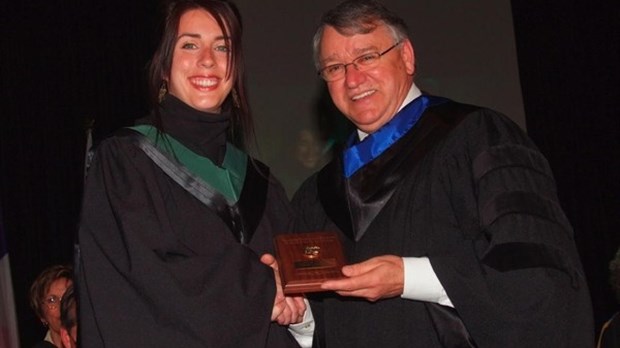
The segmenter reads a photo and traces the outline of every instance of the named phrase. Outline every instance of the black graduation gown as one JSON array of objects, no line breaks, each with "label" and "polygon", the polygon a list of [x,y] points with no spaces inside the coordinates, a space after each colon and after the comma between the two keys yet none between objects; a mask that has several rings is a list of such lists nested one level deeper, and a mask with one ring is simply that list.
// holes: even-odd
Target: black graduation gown
[{"label": "black graduation gown", "polygon": [[[389,149],[357,172],[346,183],[342,174],[342,156],[338,156],[320,172],[310,177],[295,194],[292,204],[298,213],[294,227],[295,231],[334,230],[340,233],[349,263],[359,262],[378,255],[391,254],[407,257],[427,257],[477,347],[591,347],[594,341],[591,306],[586,282],[574,243],[571,227],[559,207],[554,180],[547,161],[522,131],[507,118],[490,110],[470,107],[459,122],[449,109],[459,105],[451,102],[428,108],[415,126]],[[332,292],[311,297],[311,306],[317,322],[315,347],[442,347],[424,302],[397,297],[372,303],[354,298],[342,298]],[[374,217],[371,209],[362,210],[345,190],[346,185],[357,188],[358,200],[382,207]],[[434,144],[425,142],[441,125],[454,123],[454,128]],[[415,165],[411,165],[425,146],[427,151]],[[357,242],[355,235],[361,228],[364,232]],[[368,227],[364,228],[363,220],[368,220]]]},{"label": "black graduation gown", "polygon": [[[291,213],[284,190],[272,176],[268,178],[266,197],[256,199],[263,212],[253,236],[247,245],[240,244],[225,222],[217,214],[187,192],[165,174],[131,141],[132,133],[125,131],[105,140],[98,147],[87,177],[79,237],[82,263],[79,267],[79,338],[83,347],[299,347],[286,328],[270,321],[275,292],[273,271],[258,260],[264,252],[273,253],[272,234],[285,230]],[[222,157],[229,120],[226,116],[199,113],[169,95],[162,107],[163,124],[167,133],[200,155]],[[142,122],[153,123],[152,117]]]}]

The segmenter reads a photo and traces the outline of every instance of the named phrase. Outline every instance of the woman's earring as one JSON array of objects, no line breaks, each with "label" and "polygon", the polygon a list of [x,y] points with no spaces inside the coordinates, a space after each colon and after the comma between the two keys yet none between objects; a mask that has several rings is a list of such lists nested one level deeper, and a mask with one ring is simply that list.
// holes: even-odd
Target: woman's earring
[{"label": "woman's earring", "polygon": [[240,108],[240,102],[238,94],[235,88],[232,89],[233,107],[238,108]]},{"label": "woman's earring", "polygon": [[163,102],[162,101],[167,93],[168,93],[167,81],[163,80],[160,86],[159,92],[158,95],[158,101],[161,102]]}]

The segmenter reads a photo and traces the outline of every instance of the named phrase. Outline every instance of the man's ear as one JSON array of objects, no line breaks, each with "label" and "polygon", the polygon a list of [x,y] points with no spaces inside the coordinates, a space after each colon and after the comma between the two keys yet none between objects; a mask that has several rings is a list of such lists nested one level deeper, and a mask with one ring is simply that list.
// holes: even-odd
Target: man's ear
[{"label": "man's ear", "polygon": [[406,39],[402,42],[401,56],[405,64],[406,70],[409,75],[413,75],[415,71],[415,55],[414,51],[413,46],[410,40]]}]

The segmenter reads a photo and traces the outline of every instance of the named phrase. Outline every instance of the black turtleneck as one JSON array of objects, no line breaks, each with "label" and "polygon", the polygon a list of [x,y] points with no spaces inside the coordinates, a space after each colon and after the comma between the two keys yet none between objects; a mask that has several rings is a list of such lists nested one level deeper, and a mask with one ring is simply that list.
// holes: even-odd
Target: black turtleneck
[{"label": "black turtleneck", "polygon": [[[200,111],[193,108],[183,102],[174,96],[167,94],[163,101],[161,102],[159,110],[161,117],[163,132],[173,137],[195,153],[208,158],[216,164],[220,165],[224,159],[227,136],[227,132],[230,125],[231,115],[229,109],[219,114]],[[152,112],[148,117],[137,120],[136,124],[150,124],[155,125],[156,113]]]}]

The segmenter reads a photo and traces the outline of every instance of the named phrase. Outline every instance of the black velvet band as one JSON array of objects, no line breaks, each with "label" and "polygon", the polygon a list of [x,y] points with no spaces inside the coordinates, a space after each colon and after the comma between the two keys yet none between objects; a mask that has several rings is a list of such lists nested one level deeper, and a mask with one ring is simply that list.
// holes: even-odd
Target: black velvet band
[{"label": "black velvet band", "polygon": [[[494,245],[484,256],[482,260],[488,266],[503,272],[514,270],[537,267],[544,267],[553,268],[565,272],[571,279],[574,287],[578,286],[578,280],[577,269],[569,262],[570,258],[561,250],[550,245],[526,241],[516,242],[501,243]],[[502,217],[513,213],[522,215],[529,214],[546,220],[556,224],[561,228],[570,225],[558,204],[535,193],[522,191],[513,191],[499,194],[486,204],[481,213],[482,228],[486,229]],[[568,241],[570,236],[566,230]]]},{"label": "black velvet band", "polygon": [[483,152],[476,157],[472,164],[472,168],[475,181],[478,181],[487,174],[497,169],[511,167],[520,167],[535,171],[546,176],[551,170],[547,161],[542,154],[520,145],[511,144],[509,145],[501,145],[493,147]]},{"label": "black velvet band", "polygon": [[533,192],[523,191],[512,191],[501,193],[492,198],[482,209],[480,216],[482,227],[486,228],[503,216],[514,213],[523,214],[527,214],[539,217],[562,226],[568,226],[570,225],[562,211],[561,207],[555,202],[545,198]]}]

